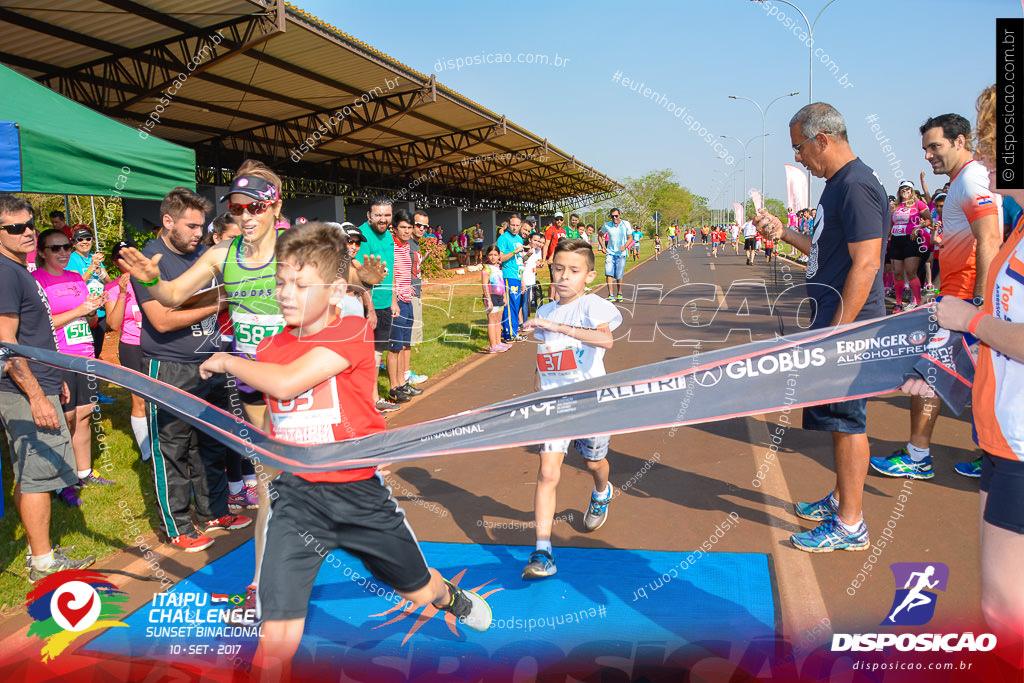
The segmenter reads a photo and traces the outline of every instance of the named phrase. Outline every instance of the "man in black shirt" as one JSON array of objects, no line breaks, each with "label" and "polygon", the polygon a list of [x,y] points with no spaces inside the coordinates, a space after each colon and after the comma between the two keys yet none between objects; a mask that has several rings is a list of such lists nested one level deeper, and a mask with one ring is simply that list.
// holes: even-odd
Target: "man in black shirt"
[{"label": "man in black shirt", "polygon": [[[809,236],[785,227],[783,222],[762,209],[753,221],[764,237],[785,240],[808,255],[807,292],[814,305],[812,329],[829,327],[885,316],[881,271],[883,243],[888,230],[889,208],[885,192],[872,171],[851,152],[843,116],[827,103],[812,103],[800,109],[790,122],[790,134],[796,158],[816,176],[827,179]],[[819,502],[795,504],[797,516],[822,523],[816,529],[791,536],[794,547],[810,552],[867,549],[870,543],[862,512],[862,501],[870,454],[866,430],[866,399],[858,399],[804,409],[803,426],[807,430],[832,431],[837,487]]]},{"label": "man in black shirt", "polygon": [[[190,268],[208,247],[200,244],[206,223],[204,214],[213,208],[209,201],[186,188],[179,187],[171,191],[161,203],[162,232],[141,251],[147,257],[159,256],[159,279],[144,283],[133,277],[132,281],[143,317],[141,339],[142,354],[148,362],[149,376],[186,391],[226,410],[230,410],[228,379],[223,373],[205,380],[200,379],[199,366],[212,353],[220,351],[220,331],[217,324],[218,301],[216,287],[190,301],[188,307],[170,309],[157,302],[147,289],[160,279],[173,280]],[[251,518],[228,513],[225,466],[226,447],[164,409],[148,404],[155,487],[161,522],[172,544],[187,552],[199,552],[213,543],[205,531],[243,528],[251,523]],[[191,519],[191,498],[195,503],[196,516],[202,527],[198,532]]]},{"label": "man in black shirt", "polygon": [[[14,357],[5,363],[0,381],[0,420],[8,437],[15,480],[14,501],[26,533],[30,557],[29,581],[35,582],[57,571],[86,568],[94,562],[94,556],[72,561],[58,548],[51,546],[49,537],[50,493],[77,484],[79,480],[69,433],[59,399],[67,394],[60,370]],[[0,341],[56,351],[56,340],[48,301],[40,285],[27,271],[27,255],[37,247],[32,208],[28,201],[0,192],[0,293]]]}]

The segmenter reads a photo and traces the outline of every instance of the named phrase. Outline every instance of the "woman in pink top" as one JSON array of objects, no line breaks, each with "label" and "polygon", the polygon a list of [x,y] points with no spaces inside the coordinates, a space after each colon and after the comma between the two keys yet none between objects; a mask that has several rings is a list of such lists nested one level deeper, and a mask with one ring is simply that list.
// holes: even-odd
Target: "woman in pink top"
[{"label": "woman in pink top", "polygon": [[[141,348],[141,311],[131,284],[127,278],[127,269],[122,269],[124,273],[118,280],[107,285],[108,301],[106,305],[108,325],[109,329],[120,330],[118,350],[118,360],[123,367],[146,374],[147,369],[142,357]],[[151,452],[146,414],[146,402],[140,397],[132,394],[132,403],[130,415],[130,424],[143,461],[148,460]],[[128,244],[120,241],[112,250],[113,263],[118,264],[120,249]]]},{"label": "woman in pink top", "polygon": [[897,312],[903,309],[902,298],[905,285],[909,285],[912,294],[911,303],[907,308],[912,308],[921,304],[921,285],[918,275],[918,270],[923,254],[920,250],[916,237],[919,227],[930,228],[931,222],[931,215],[926,203],[916,198],[913,185],[909,180],[903,180],[899,186],[897,199],[898,203],[891,214],[892,228],[887,252],[888,258],[892,261],[894,270],[896,306],[893,312]]},{"label": "woman in pink top", "polygon": [[[32,275],[40,284],[49,302],[59,352],[89,358],[95,358],[90,318],[95,319],[95,312],[103,305],[106,295],[93,296],[89,294],[87,284],[78,273],[65,270],[74,246],[61,230],[49,229],[39,235],[36,261],[37,268]],[[67,402],[62,404],[71,437],[79,477],[83,485],[111,485],[115,483],[97,475],[91,468],[91,428],[89,421],[99,394],[97,380],[68,370],[63,377],[69,393]],[[60,490],[57,495],[70,506],[79,506],[81,501],[72,487]]]}]

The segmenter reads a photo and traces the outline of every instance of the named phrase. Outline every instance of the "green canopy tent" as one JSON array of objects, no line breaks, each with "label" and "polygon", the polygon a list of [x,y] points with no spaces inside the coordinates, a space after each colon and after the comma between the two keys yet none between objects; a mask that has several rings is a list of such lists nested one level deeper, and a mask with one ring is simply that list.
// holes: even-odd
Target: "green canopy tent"
[{"label": "green canopy tent", "polygon": [[0,191],[109,196],[127,198],[160,200],[172,187],[183,186],[195,190],[195,151],[150,136],[144,137],[135,129],[120,123],[67,98],[0,64],[0,174]]}]

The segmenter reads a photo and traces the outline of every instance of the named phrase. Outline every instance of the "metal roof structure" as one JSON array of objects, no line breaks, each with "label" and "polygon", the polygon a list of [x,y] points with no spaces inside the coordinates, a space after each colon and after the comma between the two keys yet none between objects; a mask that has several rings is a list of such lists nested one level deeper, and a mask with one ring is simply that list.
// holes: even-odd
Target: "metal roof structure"
[{"label": "metal roof structure", "polygon": [[492,209],[578,207],[615,195],[623,186],[523,128],[416,71],[282,0],[33,0],[30,6],[0,6],[0,61],[72,99],[139,129],[141,136],[154,135],[197,150],[197,181],[202,184],[226,184],[242,159],[251,157],[266,161],[285,178],[285,196],[335,195],[365,198],[382,192],[436,205]]}]

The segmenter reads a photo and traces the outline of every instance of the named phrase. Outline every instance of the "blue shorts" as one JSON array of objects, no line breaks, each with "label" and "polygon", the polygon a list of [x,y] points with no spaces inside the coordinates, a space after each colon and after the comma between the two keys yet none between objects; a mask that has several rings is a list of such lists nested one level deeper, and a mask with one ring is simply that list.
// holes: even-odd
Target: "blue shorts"
[{"label": "blue shorts", "polygon": [[626,259],[626,255],[614,255],[610,253],[606,256],[605,269],[605,275],[613,278],[617,280],[621,280],[624,274]]},{"label": "blue shorts", "polygon": [[985,452],[982,459],[980,489],[988,494],[983,515],[984,522],[1020,534],[1024,534],[1024,462],[1012,460]]},{"label": "blue shorts", "polygon": [[856,434],[866,433],[866,399],[857,399],[804,408],[803,413],[803,426],[804,430],[825,431]]},{"label": "blue shorts", "polygon": [[407,347],[411,346],[412,328],[414,319],[412,302],[398,301],[399,314],[394,318],[391,330],[389,350],[393,352],[400,351]]}]

